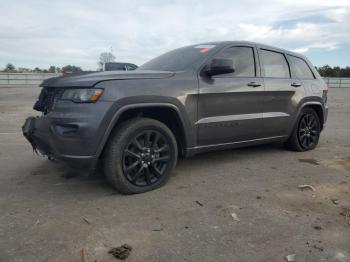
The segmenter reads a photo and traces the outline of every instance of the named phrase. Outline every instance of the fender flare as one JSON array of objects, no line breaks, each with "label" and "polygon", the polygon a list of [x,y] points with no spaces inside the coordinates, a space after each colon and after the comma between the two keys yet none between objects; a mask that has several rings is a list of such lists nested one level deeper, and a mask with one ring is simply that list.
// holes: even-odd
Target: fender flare
[{"label": "fender flare", "polygon": [[317,101],[307,101],[303,103],[299,106],[298,110],[297,115],[299,115],[302,109],[307,106],[312,105],[317,105],[321,106],[322,110],[323,111],[324,111],[323,104],[321,102]]},{"label": "fender flare", "polygon": [[178,116],[181,122],[182,128],[184,134],[185,148],[189,141],[186,132],[185,125],[186,127],[185,122],[182,116],[178,107],[173,104],[169,103],[134,103],[136,104],[131,104],[125,105],[120,108],[115,112],[104,133],[101,142],[98,147],[96,154],[97,157],[100,157],[105,146],[110,136],[112,131],[120,117],[124,112],[128,110],[133,109],[148,107],[166,107],[170,108],[174,110]]},{"label": "fender flare", "polygon": [[[294,118],[292,127],[293,127],[292,131],[290,132],[292,133],[294,128],[297,123],[299,116],[303,108],[304,108],[311,105],[316,105],[321,107],[322,108],[323,118],[325,114],[325,110],[322,102],[318,101],[306,101],[302,103],[301,103],[298,108],[297,113],[296,113]],[[321,120],[324,121],[324,120],[325,119]]]}]

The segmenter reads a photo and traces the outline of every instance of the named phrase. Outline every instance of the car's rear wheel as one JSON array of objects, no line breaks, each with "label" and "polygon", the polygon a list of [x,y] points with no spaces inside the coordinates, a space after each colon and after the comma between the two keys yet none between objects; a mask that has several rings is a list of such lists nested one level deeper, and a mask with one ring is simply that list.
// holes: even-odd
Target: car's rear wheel
[{"label": "car's rear wheel", "polygon": [[176,164],[177,160],[177,146],[175,138],[170,129],[165,125],[157,120],[145,118],[136,118],[125,122],[114,132],[107,146],[104,156],[104,166],[106,177],[110,184],[117,189],[120,193],[127,194],[141,193],[155,189],[165,184]]},{"label": "car's rear wheel", "polygon": [[286,148],[296,151],[305,151],[314,149],[317,146],[319,139],[321,127],[319,118],[317,114],[314,109],[307,107],[308,108],[303,108],[298,118],[298,120],[291,135],[286,143]]}]

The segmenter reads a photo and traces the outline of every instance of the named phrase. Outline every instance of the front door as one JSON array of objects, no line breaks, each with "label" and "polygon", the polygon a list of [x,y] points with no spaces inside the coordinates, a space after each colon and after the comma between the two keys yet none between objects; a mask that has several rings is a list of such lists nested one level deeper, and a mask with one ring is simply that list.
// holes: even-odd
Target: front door
[{"label": "front door", "polygon": [[239,142],[261,138],[262,118],[262,97],[264,89],[264,84],[263,80],[260,76],[260,70],[257,61],[257,54],[254,46],[247,45],[241,46],[229,46],[217,54],[213,58],[219,58],[232,59],[234,71],[233,73],[218,75],[209,77],[204,74],[199,74],[198,122],[197,120],[198,146],[221,144]]}]

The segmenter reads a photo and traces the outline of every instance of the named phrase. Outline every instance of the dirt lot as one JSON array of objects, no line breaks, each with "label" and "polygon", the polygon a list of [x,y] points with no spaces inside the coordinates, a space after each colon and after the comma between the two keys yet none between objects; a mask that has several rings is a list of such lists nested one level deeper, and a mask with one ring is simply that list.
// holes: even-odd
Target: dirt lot
[{"label": "dirt lot", "polygon": [[[114,247],[127,244],[133,248],[127,261],[270,261],[286,261],[285,256],[296,253],[296,261],[350,261],[350,209],[350,156],[350,89],[331,89],[329,95],[330,107],[329,120],[321,138],[318,148],[312,152],[298,153],[286,151],[278,144],[199,155],[190,159],[181,160],[173,176],[165,187],[142,195],[124,196],[115,193],[100,176],[88,177],[74,176],[75,172],[60,163],[53,163],[42,157],[33,154],[30,146],[21,135],[20,127],[26,117],[35,113],[31,108],[39,88],[1,88],[0,95],[0,261],[82,261],[80,249],[84,248],[90,261],[117,261],[108,251]],[[303,184],[313,185],[315,191],[308,189],[302,190],[297,187]]]}]

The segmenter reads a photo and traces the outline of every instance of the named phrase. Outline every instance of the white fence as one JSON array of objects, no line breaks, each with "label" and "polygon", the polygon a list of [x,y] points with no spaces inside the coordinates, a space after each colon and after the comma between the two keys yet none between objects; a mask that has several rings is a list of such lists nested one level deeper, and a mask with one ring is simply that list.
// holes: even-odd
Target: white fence
[{"label": "white fence", "polygon": [[[61,74],[51,73],[0,73],[0,87],[14,87],[39,86],[42,81],[48,78],[55,77],[59,76]],[[350,88],[350,78],[341,78],[329,77],[324,79],[330,88]]]},{"label": "white fence", "polygon": [[350,78],[340,78],[330,77],[328,78],[324,78],[324,79],[330,88],[350,88]]},{"label": "white fence", "polygon": [[13,87],[38,86],[44,80],[48,78],[59,76],[61,74],[49,73],[0,73],[0,87]]}]

